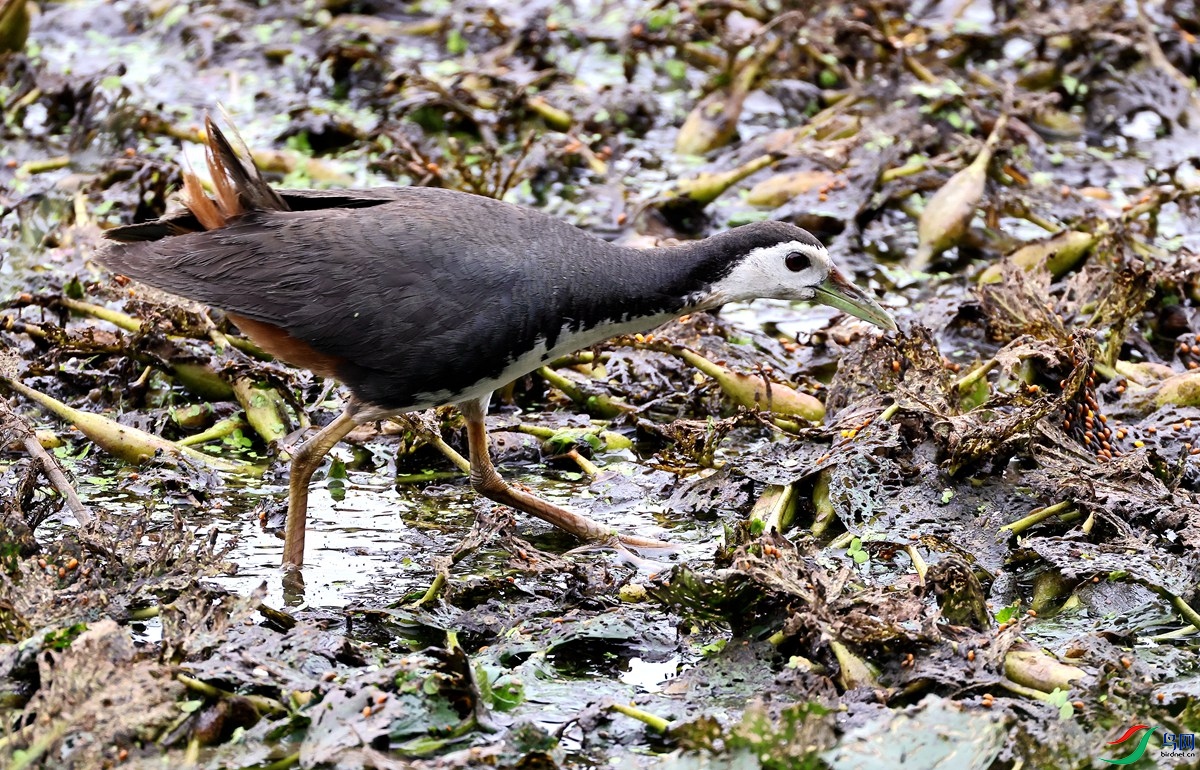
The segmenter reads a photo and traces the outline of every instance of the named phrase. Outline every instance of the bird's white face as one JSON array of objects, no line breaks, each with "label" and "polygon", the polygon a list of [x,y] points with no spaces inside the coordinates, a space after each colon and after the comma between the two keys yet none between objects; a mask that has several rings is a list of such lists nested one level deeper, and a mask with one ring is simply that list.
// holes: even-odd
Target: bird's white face
[{"label": "bird's white face", "polygon": [[767,298],[816,302],[834,307],[885,329],[896,330],[895,323],[877,302],[847,279],[832,261],[823,245],[795,240],[790,240],[754,249],[746,254],[725,277],[715,282],[699,304],[702,309],[709,309],[731,301],[747,301],[757,298]]},{"label": "bird's white face", "polygon": [[829,276],[832,264],[824,246],[797,241],[787,241],[751,250],[737,263],[729,274],[713,285],[711,297],[714,306],[730,301],[746,301],[757,298],[766,298],[811,301],[815,298],[817,289]]}]

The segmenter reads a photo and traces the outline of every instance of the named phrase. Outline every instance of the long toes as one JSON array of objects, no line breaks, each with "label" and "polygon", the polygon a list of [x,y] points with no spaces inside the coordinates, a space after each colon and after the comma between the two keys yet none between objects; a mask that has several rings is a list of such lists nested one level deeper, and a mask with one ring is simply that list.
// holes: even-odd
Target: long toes
[{"label": "long toes", "polygon": [[668,542],[655,539],[629,535],[618,534],[617,537],[618,542],[625,547],[637,550],[648,550],[671,553],[681,550],[682,546]]}]

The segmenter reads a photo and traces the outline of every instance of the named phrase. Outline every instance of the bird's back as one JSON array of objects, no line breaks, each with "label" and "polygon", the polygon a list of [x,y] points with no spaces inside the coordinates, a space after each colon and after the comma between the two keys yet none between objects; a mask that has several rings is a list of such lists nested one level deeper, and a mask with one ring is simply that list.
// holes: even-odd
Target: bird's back
[{"label": "bird's back", "polygon": [[[109,231],[115,241],[97,256],[114,271],[228,312],[244,331],[276,356],[346,382],[363,401],[387,408],[406,409],[457,400],[474,387],[513,372],[513,362],[534,349],[548,351],[563,342],[562,331],[594,326],[608,318],[678,310],[678,299],[654,290],[648,265],[566,223],[535,211],[468,194],[432,188],[393,188],[312,193],[272,190],[253,169],[244,166],[215,127],[210,127],[210,156],[217,196],[207,199],[194,179],[187,184],[188,211],[153,222]],[[644,292],[631,290],[631,281],[652,287]]]}]

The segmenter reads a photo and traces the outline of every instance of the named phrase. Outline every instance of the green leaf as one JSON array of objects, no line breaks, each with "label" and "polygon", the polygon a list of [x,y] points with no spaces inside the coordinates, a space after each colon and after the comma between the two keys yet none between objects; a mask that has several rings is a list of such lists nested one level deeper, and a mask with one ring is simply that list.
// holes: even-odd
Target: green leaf
[{"label": "green leaf", "polygon": [[70,298],[78,300],[84,298],[84,292],[82,284],[77,276],[71,278],[63,287],[63,293]]},{"label": "green leaf", "polygon": [[847,553],[853,560],[857,564],[864,564],[869,560],[870,554],[863,548],[861,539],[857,537],[853,538],[849,547]]},{"label": "green leaf", "polygon": [[43,638],[43,647],[60,651],[67,649],[76,638],[88,628],[87,623],[77,623],[70,626],[47,633]]},{"label": "green leaf", "polygon": [[998,623],[1006,623],[1011,621],[1015,616],[1019,609],[1019,602],[1015,602],[1011,605],[1005,606],[995,613],[995,617]]},{"label": "green leaf", "polygon": [[181,702],[177,704],[180,710],[185,713],[192,713],[199,709],[205,702],[201,699],[191,700]]},{"label": "green leaf", "polygon": [[506,674],[499,677],[492,685],[492,706],[499,711],[509,711],[521,705],[525,699],[524,683],[517,677]]},{"label": "green leaf", "polygon": [[567,430],[563,430],[546,439],[543,445],[545,451],[551,455],[558,455],[565,454],[575,448],[582,437],[577,431]]},{"label": "green leaf", "polygon": [[309,157],[313,157],[313,152],[309,135],[307,131],[300,131],[288,137],[285,144],[290,149]]},{"label": "green leaf", "polygon": [[770,212],[763,210],[748,210],[737,212],[730,216],[728,223],[729,227],[737,227],[743,225],[765,220],[770,218]]},{"label": "green leaf", "polygon": [[189,10],[188,3],[180,3],[172,8],[163,15],[161,24],[168,29],[179,23],[185,17]]},{"label": "green leaf", "polygon": [[647,18],[647,26],[650,32],[658,32],[673,24],[677,18],[678,10],[674,3],[663,8],[651,12]]},{"label": "green leaf", "polygon": [[264,45],[270,43],[273,35],[273,26],[269,24],[257,24],[252,27],[252,31],[259,44]]},{"label": "green leaf", "polygon": [[253,446],[253,440],[245,435],[239,427],[223,439],[222,443],[234,449],[247,449]]}]

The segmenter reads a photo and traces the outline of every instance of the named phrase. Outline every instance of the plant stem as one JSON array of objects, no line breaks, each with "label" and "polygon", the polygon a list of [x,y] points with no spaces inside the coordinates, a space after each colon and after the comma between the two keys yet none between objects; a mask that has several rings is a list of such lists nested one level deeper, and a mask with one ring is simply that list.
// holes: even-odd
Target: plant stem
[{"label": "plant stem", "polygon": [[1000,530],[1007,530],[1015,534],[1019,534],[1030,527],[1038,523],[1065,511],[1072,506],[1072,502],[1068,500],[1036,510],[1028,515],[1018,520],[1002,526]]}]

